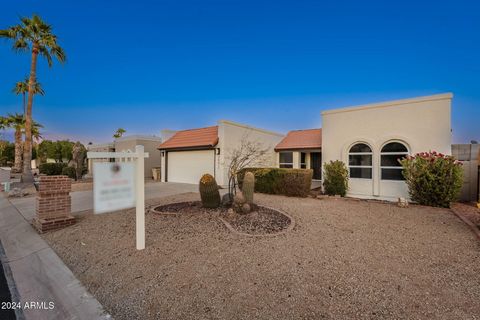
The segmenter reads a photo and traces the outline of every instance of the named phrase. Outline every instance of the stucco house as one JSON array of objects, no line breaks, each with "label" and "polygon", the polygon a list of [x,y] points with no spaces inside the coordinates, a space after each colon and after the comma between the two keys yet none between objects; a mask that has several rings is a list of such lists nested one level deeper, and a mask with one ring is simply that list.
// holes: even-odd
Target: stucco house
[{"label": "stucco house", "polygon": [[322,147],[322,129],[308,129],[306,130],[297,130],[291,131],[276,145],[275,150],[278,154],[277,161],[278,168],[313,169],[312,187],[321,187],[322,167],[322,155],[321,151]]},{"label": "stucco house", "polygon": [[340,160],[347,164],[349,172],[349,189],[347,195],[354,197],[394,200],[400,197],[408,198],[408,190],[402,175],[402,168],[398,160],[406,155],[426,151],[435,151],[451,155],[451,106],[452,94],[448,93],[409,99],[405,99],[337,109],[322,112],[322,129],[301,130],[291,131],[276,147],[278,167],[295,168],[309,168],[314,170],[313,187],[319,186],[322,169],[317,168],[330,161]]},{"label": "stucco house", "polygon": [[256,166],[272,167],[276,165],[276,160],[274,148],[283,138],[281,134],[225,120],[221,120],[214,126],[177,131],[162,131],[168,133],[169,137],[164,137],[163,143],[158,146],[161,153],[162,182],[198,183],[203,174],[209,173],[214,176],[218,184],[224,186],[228,185],[228,167],[232,151],[240,147],[243,141],[247,141],[253,144],[258,144],[261,148],[268,149],[268,155],[254,165]]},{"label": "stucco house", "polygon": [[[145,178],[150,179],[153,177],[152,168],[159,167],[161,162],[160,157],[160,153],[157,148],[159,143],[161,143],[161,137],[145,135],[129,135],[131,136],[126,136],[115,139],[114,142],[102,144],[91,145],[87,146],[87,151],[100,152],[135,152],[135,145],[144,145],[145,151],[149,153],[149,158],[146,158],[144,167],[145,173]],[[98,162],[107,162],[111,159],[88,159],[88,175],[93,176],[93,163]],[[126,162],[132,159],[124,158],[126,159],[117,159],[121,162]]]}]

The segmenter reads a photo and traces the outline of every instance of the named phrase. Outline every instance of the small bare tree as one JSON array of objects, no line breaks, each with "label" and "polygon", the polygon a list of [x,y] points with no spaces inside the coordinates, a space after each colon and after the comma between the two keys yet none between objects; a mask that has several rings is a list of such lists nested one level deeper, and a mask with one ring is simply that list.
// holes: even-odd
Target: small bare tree
[{"label": "small bare tree", "polygon": [[258,165],[262,163],[267,159],[270,148],[260,143],[260,142],[249,139],[249,133],[243,135],[239,146],[229,151],[226,158],[228,163],[228,191],[230,195],[236,194],[236,187],[238,183],[237,175],[241,170],[250,166]]}]

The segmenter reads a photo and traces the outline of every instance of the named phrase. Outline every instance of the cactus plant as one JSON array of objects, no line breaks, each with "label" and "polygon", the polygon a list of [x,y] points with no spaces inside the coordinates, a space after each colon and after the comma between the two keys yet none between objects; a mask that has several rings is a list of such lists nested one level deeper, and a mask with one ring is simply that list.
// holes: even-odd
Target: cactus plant
[{"label": "cactus plant", "polygon": [[234,197],[233,206],[234,211],[237,213],[242,214],[246,213],[243,207],[247,204],[244,196],[242,192],[238,192]]},{"label": "cactus plant", "polygon": [[246,203],[251,204],[253,203],[254,191],[255,181],[255,177],[253,173],[251,172],[247,172],[244,177],[242,188],[242,192],[245,199]]},{"label": "cactus plant", "polygon": [[220,207],[221,199],[218,186],[213,176],[209,174],[204,174],[201,178],[199,184],[199,190],[203,207],[208,208],[215,208]]}]

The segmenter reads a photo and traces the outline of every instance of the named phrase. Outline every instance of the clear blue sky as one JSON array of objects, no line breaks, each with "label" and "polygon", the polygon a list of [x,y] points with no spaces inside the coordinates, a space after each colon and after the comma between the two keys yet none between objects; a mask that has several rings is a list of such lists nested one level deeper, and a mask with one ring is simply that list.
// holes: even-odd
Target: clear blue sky
[{"label": "clear blue sky", "polygon": [[[455,142],[468,142],[472,139],[480,140],[480,1],[228,1],[199,0],[195,1],[101,1],[97,0],[65,1],[16,0],[3,2],[0,17],[0,29],[17,23],[19,15],[26,16],[37,13],[52,25],[68,55],[68,63],[48,69],[44,60],[39,62],[38,77],[48,95],[36,98],[33,117],[46,126],[47,137],[58,137],[97,142],[109,141],[116,128],[123,127],[130,134],[158,134],[162,128],[179,129],[212,125],[219,119],[227,119],[281,132],[321,126],[320,111],[338,107],[448,92],[454,93],[452,118]],[[14,83],[29,72],[30,54],[14,54],[8,42],[0,41],[0,113],[21,111],[21,99],[10,93]]]}]

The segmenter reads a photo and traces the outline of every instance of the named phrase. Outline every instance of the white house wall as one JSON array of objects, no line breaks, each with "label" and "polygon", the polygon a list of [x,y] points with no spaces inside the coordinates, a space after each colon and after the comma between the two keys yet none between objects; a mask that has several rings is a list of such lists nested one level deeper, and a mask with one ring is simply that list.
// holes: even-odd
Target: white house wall
[{"label": "white house wall", "polygon": [[254,143],[258,143],[269,150],[268,151],[264,161],[255,163],[253,167],[275,167],[277,164],[277,158],[274,149],[277,144],[285,137],[281,134],[227,121],[222,120],[218,122],[218,127],[219,143],[217,147],[220,148],[220,154],[217,158],[216,169],[216,177],[217,183],[224,186],[228,185],[228,164],[230,163],[232,151],[241,146],[241,142],[244,138]]},{"label": "white house wall", "polygon": [[365,143],[371,147],[373,152],[372,160],[373,164],[372,179],[350,179],[349,184],[350,188],[348,195],[353,196],[371,198],[393,199],[399,197],[408,197],[406,182],[398,181],[380,180],[380,150],[387,142],[398,141],[406,145],[410,154],[431,150],[451,155],[451,94],[442,94],[433,96],[401,100],[364,106],[326,111],[322,113],[323,135],[322,151],[323,163],[333,160],[340,160],[348,165],[348,152],[351,146],[357,143]]}]

